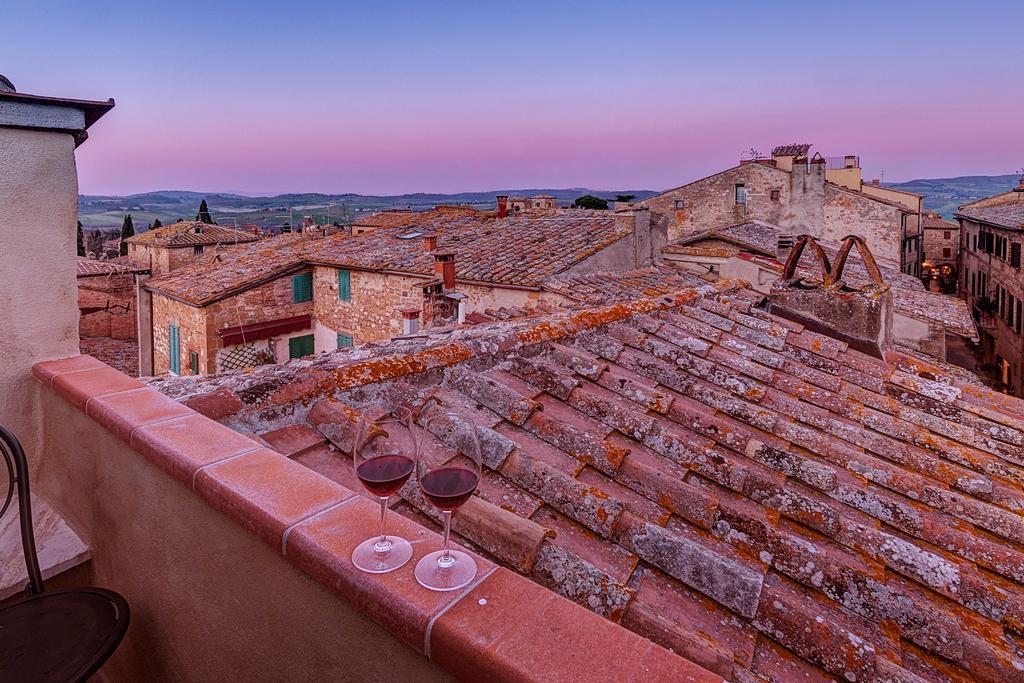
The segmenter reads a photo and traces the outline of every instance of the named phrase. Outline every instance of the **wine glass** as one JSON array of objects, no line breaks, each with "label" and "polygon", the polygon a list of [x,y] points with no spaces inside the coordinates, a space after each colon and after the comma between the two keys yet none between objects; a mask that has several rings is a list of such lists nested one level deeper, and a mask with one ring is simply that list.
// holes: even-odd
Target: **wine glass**
[{"label": "wine glass", "polygon": [[405,539],[387,535],[385,523],[389,498],[403,486],[414,470],[417,448],[417,434],[414,430],[411,410],[400,408],[388,418],[378,421],[371,421],[364,417],[360,418],[353,448],[353,462],[356,475],[367,490],[380,500],[380,535],[368,539],[355,548],[352,555],[353,564],[360,570],[370,573],[386,573],[401,567],[411,559],[413,552],[411,544]]},{"label": "wine glass", "polygon": [[[462,440],[461,448],[453,453],[444,449],[420,449],[417,461],[417,478],[420,489],[429,502],[444,514],[444,549],[428,554],[419,561],[415,569],[415,575],[418,582],[426,588],[437,591],[451,591],[465,586],[471,582],[477,573],[476,563],[467,553],[450,549],[449,542],[452,512],[469,499],[477,487],[481,474],[481,458],[479,438],[474,424]],[[430,422],[442,420],[451,424],[454,416],[446,414],[431,417]]]}]

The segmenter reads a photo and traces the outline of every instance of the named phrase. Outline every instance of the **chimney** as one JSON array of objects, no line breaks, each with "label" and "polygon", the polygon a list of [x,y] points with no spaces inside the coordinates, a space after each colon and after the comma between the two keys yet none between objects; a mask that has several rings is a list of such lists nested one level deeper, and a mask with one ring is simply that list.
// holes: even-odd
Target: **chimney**
[{"label": "chimney", "polygon": [[508,195],[497,195],[497,212],[498,218],[502,218],[506,217],[507,213],[507,207]]},{"label": "chimney", "polygon": [[776,257],[778,261],[785,263],[793,247],[795,239],[792,234],[779,234],[777,237],[777,242]]},{"label": "chimney", "polygon": [[433,251],[435,262],[435,270],[442,278],[444,289],[451,290],[455,288],[455,253],[450,251]]},{"label": "chimney", "polygon": [[427,253],[432,252],[436,249],[437,243],[437,239],[436,235],[428,235],[424,237],[424,248]]},{"label": "chimney", "polygon": [[403,320],[403,335],[415,334],[419,330],[420,316],[420,309],[410,307],[399,309],[401,315]]},{"label": "chimney", "polygon": [[858,156],[854,155],[846,155],[844,158],[844,168],[855,168],[859,167],[859,160]]},{"label": "chimney", "polygon": [[[773,314],[801,324],[813,331],[848,343],[850,347],[872,356],[882,358],[892,344],[892,294],[863,239],[857,236],[848,236],[843,241],[834,264],[830,264],[827,255],[810,235],[801,235],[794,245],[786,262],[782,277],[773,286],[769,296],[769,311]],[[841,279],[848,255],[855,245],[873,283],[859,289],[849,287]],[[809,246],[818,263],[821,282],[806,282],[796,274],[796,267],[805,246]]]}]

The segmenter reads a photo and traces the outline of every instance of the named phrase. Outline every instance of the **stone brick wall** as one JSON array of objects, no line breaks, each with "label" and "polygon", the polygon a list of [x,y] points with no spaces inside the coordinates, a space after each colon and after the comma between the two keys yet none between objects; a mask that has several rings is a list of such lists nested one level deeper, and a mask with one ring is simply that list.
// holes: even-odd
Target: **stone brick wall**
[{"label": "stone brick wall", "polygon": [[902,263],[902,244],[901,211],[896,207],[839,188],[833,185],[827,185],[825,189],[824,222],[823,237],[837,242],[847,235],[854,234],[862,236],[875,256]]},{"label": "stone brick wall", "polygon": [[[723,227],[756,219],[780,225],[785,224],[790,198],[790,174],[764,164],[748,163],[645,200],[638,203],[667,217],[668,240],[674,240],[696,231],[714,227]],[[739,183],[745,184],[747,196],[745,204],[737,205],[735,201],[735,186]],[[774,189],[779,193],[778,200],[772,201],[771,194]],[[682,209],[675,209],[677,199],[685,202]]]},{"label": "stone brick wall", "polygon": [[350,335],[356,345],[389,338],[402,334],[402,321],[399,309],[412,307],[422,309],[422,287],[425,281],[421,278],[350,270],[350,284],[351,300],[340,301],[338,291],[338,269],[330,267],[315,267],[314,272],[314,317],[323,325],[335,331]]},{"label": "stone brick wall", "polygon": [[[952,227],[947,229],[940,228],[934,229],[928,228],[923,231],[924,249],[924,258],[934,265],[948,264],[955,267],[958,259],[959,241],[958,229]],[[950,256],[944,256],[944,249],[949,249]],[[945,238],[945,232],[950,232],[950,239]]]},{"label": "stone brick wall", "polygon": [[[79,321],[79,337],[106,337],[123,340],[137,340],[136,308],[134,280],[131,274],[78,278],[78,304],[81,314]],[[111,310],[86,313],[82,309],[105,307],[110,304]]]},{"label": "stone brick wall", "polygon": [[207,332],[206,315],[204,310],[166,297],[158,293],[152,295],[153,343],[154,375],[166,374],[170,370],[169,345],[169,324],[179,325],[180,351],[180,367],[183,375],[188,373],[188,351],[195,351],[199,353],[201,372],[205,367],[210,372],[209,336]]}]

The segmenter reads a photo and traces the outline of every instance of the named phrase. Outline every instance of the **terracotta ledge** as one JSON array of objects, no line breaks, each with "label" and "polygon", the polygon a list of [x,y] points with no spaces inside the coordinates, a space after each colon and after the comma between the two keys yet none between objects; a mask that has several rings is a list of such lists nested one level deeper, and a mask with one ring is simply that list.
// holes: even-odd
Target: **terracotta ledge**
[{"label": "terracotta ledge", "polygon": [[430,592],[417,584],[413,574],[416,558],[441,547],[441,536],[399,515],[390,515],[390,530],[415,544],[414,560],[392,574],[368,575],[351,566],[352,548],[371,534],[379,518],[377,505],[352,491],[169,398],[90,357],[78,356],[34,365],[32,375],[165,472],[196,492],[203,500],[282,553],[295,566],[334,591],[394,635],[456,675],[468,679],[570,681],[582,679],[626,681],[639,680],[715,681],[721,678],[517,574],[477,556],[478,578],[464,590],[447,593]]}]

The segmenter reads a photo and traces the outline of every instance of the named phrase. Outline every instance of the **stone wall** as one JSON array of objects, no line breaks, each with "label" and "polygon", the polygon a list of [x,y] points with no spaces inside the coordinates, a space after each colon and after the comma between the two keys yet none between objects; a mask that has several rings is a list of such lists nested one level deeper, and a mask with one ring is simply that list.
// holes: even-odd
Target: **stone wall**
[{"label": "stone wall", "polygon": [[169,325],[174,324],[179,326],[180,354],[179,362],[182,374],[189,374],[188,351],[195,351],[199,353],[200,371],[212,372],[211,358],[205,310],[166,297],[158,293],[153,293],[153,370],[155,375],[165,374],[170,370]]},{"label": "stone wall", "polygon": [[[940,265],[947,264],[956,267],[958,258],[959,242],[959,232],[956,227],[948,228],[927,228],[923,230],[924,252],[924,258],[934,265]],[[944,249],[949,249],[950,256],[944,256]],[[950,237],[946,238],[945,233],[949,233]]]},{"label": "stone wall", "polygon": [[[81,312],[79,324],[79,336],[84,337],[106,337],[123,340],[137,340],[136,308],[134,278],[129,274],[114,274],[116,275],[78,278],[78,305]],[[81,309],[104,307],[110,305],[110,309],[103,311],[85,312]]]},{"label": "stone wall", "polygon": [[[765,164],[749,162],[637,203],[667,217],[667,239],[674,240],[695,231],[738,224],[753,218],[783,226],[786,219],[790,191],[789,174]],[[745,204],[735,204],[735,184],[745,184],[747,196]],[[772,190],[778,191],[778,200],[772,200]],[[683,208],[676,209],[678,199],[684,202]]]},{"label": "stone wall", "polygon": [[314,270],[314,299],[313,314],[317,321],[331,329],[351,336],[356,345],[393,337],[402,333],[402,319],[398,311],[402,308],[422,308],[422,287],[426,280],[412,277],[350,270],[350,301],[341,301],[338,292],[338,268],[317,266]]},{"label": "stone wall", "polygon": [[902,243],[901,212],[898,208],[846,190],[833,185],[825,186],[824,227],[822,238],[840,242],[845,236],[852,234],[863,236],[875,257],[902,263]]}]

